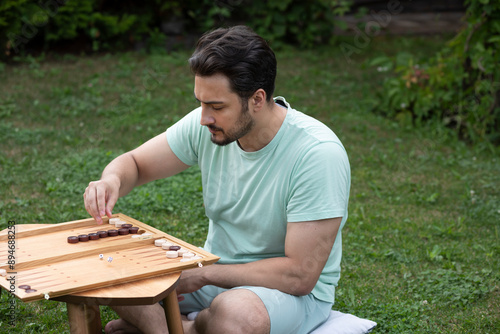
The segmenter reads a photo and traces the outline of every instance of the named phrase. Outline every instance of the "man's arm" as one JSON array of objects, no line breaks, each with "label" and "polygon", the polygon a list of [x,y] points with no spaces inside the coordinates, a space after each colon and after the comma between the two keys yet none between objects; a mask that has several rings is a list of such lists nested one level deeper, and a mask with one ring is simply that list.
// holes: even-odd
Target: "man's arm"
[{"label": "man's arm", "polygon": [[90,182],[84,193],[84,201],[87,212],[99,223],[102,223],[101,216],[112,214],[112,210],[118,198],[127,194],[135,187],[157,179],[168,177],[178,173],[190,167],[183,163],[173,152],[168,144],[165,133],[162,133],[132,151],[123,154],[116,158],[105,168],[99,181]]},{"label": "man's arm", "polygon": [[212,265],[198,269],[189,270],[182,273],[181,279],[178,289],[178,294],[187,293],[195,291],[205,285],[213,285],[225,288],[248,285],[272,288],[293,295],[306,295],[310,293],[316,284],[329,256],[339,229],[342,217],[315,221],[295,223],[288,223],[285,244],[285,257],[271,258],[243,264]]}]

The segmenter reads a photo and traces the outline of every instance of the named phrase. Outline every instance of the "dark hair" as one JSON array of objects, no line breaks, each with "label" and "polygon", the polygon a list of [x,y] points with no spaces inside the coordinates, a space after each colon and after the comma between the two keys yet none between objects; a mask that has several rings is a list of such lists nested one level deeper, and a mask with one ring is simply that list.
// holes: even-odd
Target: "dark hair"
[{"label": "dark hair", "polygon": [[218,74],[225,75],[229,80],[231,90],[237,94],[245,104],[255,91],[261,88],[266,92],[266,99],[269,103],[275,88],[276,68],[276,59],[274,53],[265,40],[248,27],[244,26],[235,26],[230,28],[220,28],[204,34],[199,40],[195,50],[189,61],[192,72],[199,76],[210,76]]}]

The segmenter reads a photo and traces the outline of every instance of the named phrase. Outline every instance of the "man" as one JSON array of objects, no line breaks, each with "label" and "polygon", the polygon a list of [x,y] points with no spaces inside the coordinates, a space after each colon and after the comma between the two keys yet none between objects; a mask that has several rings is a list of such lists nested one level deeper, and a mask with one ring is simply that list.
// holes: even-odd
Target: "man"
[{"label": "man", "polygon": [[[138,185],[176,174],[195,164],[199,165],[202,175],[204,201],[209,227],[205,249],[221,258],[217,264],[182,272],[178,290],[181,313],[201,311],[194,321],[182,321],[186,333],[308,333],[326,320],[333,304],[335,290],[340,274],[341,244],[341,229],[346,220],[350,181],[350,168],[346,152],[337,136],[322,123],[293,109],[282,97],[273,98],[276,69],[275,55],[266,42],[246,26],[237,26],[232,28],[215,30],[202,36],[189,62],[195,77],[194,95],[201,105],[163,133],[135,149],[116,158],[105,169],[100,180],[89,184],[84,195],[86,209],[99,223],[102,215],[109,215],[118,198],[125,195]],[[106,325],[107,333],[167,333],[166,323],[162,308],[158,305],[146,306],[115,307],[121,318]]]}]

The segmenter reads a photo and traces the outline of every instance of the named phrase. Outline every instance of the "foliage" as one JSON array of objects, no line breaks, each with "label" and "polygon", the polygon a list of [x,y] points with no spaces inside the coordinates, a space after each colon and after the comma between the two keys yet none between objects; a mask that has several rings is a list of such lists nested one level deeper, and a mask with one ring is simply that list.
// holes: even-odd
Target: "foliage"
[{"label": "foliage", "polygon": [[148,25],[154,19],[152,14],[147,15],[141,14],[141,10],[135,9],[126,10],[120,13],[105,10],[99,11],[99,3],[91,0],[73,1],[61,1],[51,0],[37,3],[21,0],[8,0],[0,6],[0,45],[5,48],[0,57],[19,55],[28,52],[32,49],[47,49],[62,41],[70,41],[83,44],[78,46],[83,51],[109,49],[113,46],[118,46],[123,43],[149,31]]},{"label": "foliage", "polygon": [[298,0],[272,1],[258,0],[260,1],[252,1],[252,5],[247,7],[245,11],[250,17],[249,24],[254,27],[258,33],[272,41],[288,42],[308,48],[312,47],[316,45],[329,43],[333,37],[333,30],[335,26],[340,24],[335,18],[344,15],[350,8],[351,2],[346,0],[336,0],[302,1]]},{"label": "foliage", "polygon": [[200,34],[206,30],[236,22],[245,23],[254,28],[265,37],[273,41],[292,42],[307,47],[330,41],[335,21],[335,16],[342,15],[349,9],[350,2],[346,0],[301,1],[293,0],[282,1],[208,0],[165,1],[151,0],[139,3],[110,2],[87,0],[78,1],[46,0],[37,3],[25,0],[4,0],[0,6],[0,60],[31,53],[35,50],[49,50],[64,42],[72,44],[76,50],[87,52],[109,50],[121,50],[146,47],[147,51],[164,53],[167,35],[184,35],[190,33]]},{"label": "foliage", "polygon": [[387,78],[384,83],[384,91],[379,95],[380,101],[375,110],[387,116],[394,117],[404,123],[413,122],[417,124],[431,120],[439,120],[456,131],[460,137],[472,142],[487,142],[500,143],[500,64],[500,2],[485,0],[467,0],[467,26],[439,52],[427,62],[419,60],[405,52],[393,58],[379,57],[372,60],[369,65],[376,66],[382,71],[394,68],[396,76]]}]

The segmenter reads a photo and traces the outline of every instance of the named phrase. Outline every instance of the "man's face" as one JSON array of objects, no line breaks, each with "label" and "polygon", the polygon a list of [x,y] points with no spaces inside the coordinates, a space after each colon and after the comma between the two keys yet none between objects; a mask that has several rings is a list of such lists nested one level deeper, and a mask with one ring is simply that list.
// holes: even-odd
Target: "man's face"
[{"label": "man's face", "polygon": [[254,126],[254,121],[249,112],[248,105],[242,106],[240,99],[237,94],[231,91],[228,79],[222,75],[216,75],[208,77],[195,76],[195,84],[194,93],[195,97],[201,104],[202,110],[201,125],[207,126],[211,134],[211,138],[212,142],[218,145],[223,146],[242,138],[250,132]]}]

